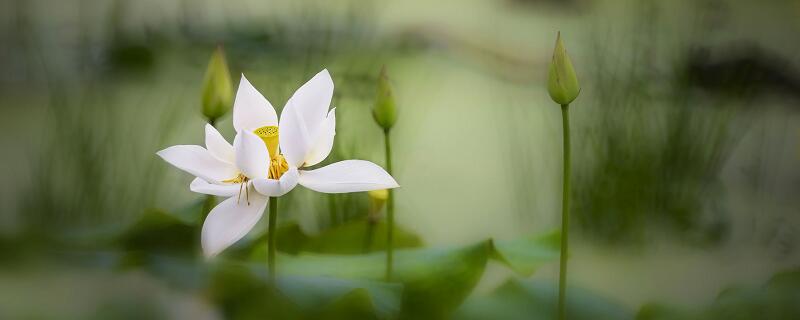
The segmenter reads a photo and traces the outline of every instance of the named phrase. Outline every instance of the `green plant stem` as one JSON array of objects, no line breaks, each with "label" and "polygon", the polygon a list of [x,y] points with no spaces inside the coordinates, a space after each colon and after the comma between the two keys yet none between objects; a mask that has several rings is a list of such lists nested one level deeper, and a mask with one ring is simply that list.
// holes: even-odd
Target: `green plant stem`
[{"label": "green plant stem", "polygon": [[276,275],[276,268],[275,264],[276,258],[276,231],[278,208],[278,197],[270,197],[269,201],[269,205],[268,248],[268,266],[269,276],[272,283],[276,282],[275,281]]},{"label": "green plant stem", "polygon": [[205,218],[210,212],[216,204],[216,200],[214,196],[212,195],[207,195],[204,202],[203,203],[201,215],[202,218]]},{"label": "green plant stem", "polygon": [[332,227],[338,224],[338,216],[337,205],[336,207],[337,202],[334,194],[330,194],[328,195],[329,207],[329,212],[330,226]]},{"label": "green plant stem", "polygon": [[558,315],[559,320],[565,320],[565,309],[567,270],[568,244],[569,234],[569,205],[571,162],[569,123],[569,104],[561,105],[562,114],[563,146],[563,173],[562,208],[562,217],[561,236],[560,259],[559,284]]},{"label": "green plant stem", "polygon": [[[202,207],[201,217],[204,219],[209,214],[212,209],[216,204],[216,200],[214,196],[212,195],[207,195]],[[207,122],[213,126],[215,125],[216,119],[214,118],[209,118]]]},{"label": "green plant stem", "polygon": [[[206,196],[206,201],[203,202],[203,212],[200,213],[200,216],[204,219],[205,219],[217,203],[217,199],[213,196],[209,194],[209,195]],[[212,126],[217,122],[217,118],[208,118],[208,123],[212,125]]]},{"label": "green plant stem", "polygon": [[367,219],[366,224],[367,222],[367,228],[363,245],[362,253],[369,253],[373,245],[373,241],[377,222],[373,221],[371,217],[368,216]]},{"label": "green plant stem", "polygon": [[[387,209],[387,236],[386,269],[386,280],[389,281],[392,279],[393,263],[393,255],[394,247],[393,242],[394,220],[394,202],[393,189],[388,189]],[[387,171],[391,176],[392,170],[391,146],[389,129],[384,130],[386,167]]]}]

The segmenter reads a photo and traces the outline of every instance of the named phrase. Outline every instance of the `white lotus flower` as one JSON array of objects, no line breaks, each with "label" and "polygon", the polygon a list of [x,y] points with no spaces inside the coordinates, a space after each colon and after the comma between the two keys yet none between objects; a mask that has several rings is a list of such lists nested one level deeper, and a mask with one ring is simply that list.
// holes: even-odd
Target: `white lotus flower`
[{"label": "white lotus flower", "polygon": [[205,221],[202,230],[201,242],[204,254],[208,257],[214,256],[246,235],[260,219],[267,205],[269,197],[283,196],[298,184],[317,192],[332,193],[358,192],[399,187],[396,181],[381,167],[369,161],[357,160],[340,161],[317,169],[310,170],[304,169],[322,162],[328,156],[332,148],[335,131],[335,109],[328,110],[333,93],[333,82],[327,70],[323,70],[296,91],[284,108],[279,121],[276,112],[268,100],[255,89],[242,74],[234,105],[233,124],[237,134],[231,146],[212,125],[206,125],[206,148],[190,145],[178,145],[159,151],[158,155],[171,164],[197,177],[190,185],[190,190],[200,193],[228,197],[211,211]]}]

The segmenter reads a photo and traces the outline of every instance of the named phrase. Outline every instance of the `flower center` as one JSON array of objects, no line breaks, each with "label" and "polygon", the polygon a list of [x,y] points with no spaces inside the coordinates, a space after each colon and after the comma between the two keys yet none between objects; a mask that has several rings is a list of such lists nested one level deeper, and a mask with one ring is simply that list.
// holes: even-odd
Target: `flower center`
[{"label": "flower center", "polygon": [[269,152],[271,158],[275,158],[279,153],[279,141],[278,126],[265,126],[254,130],[254,134],[261,138],[265,144]]},{"label": "flower center", "polygon": [[254,133],[263,140],[268,150],[270,157],[269,169],[268,174],[268,178],[278,180],[289,168],[287,162],[280,152],[279,147],[279,135],[277,126],[265,126],[254,130]]}]

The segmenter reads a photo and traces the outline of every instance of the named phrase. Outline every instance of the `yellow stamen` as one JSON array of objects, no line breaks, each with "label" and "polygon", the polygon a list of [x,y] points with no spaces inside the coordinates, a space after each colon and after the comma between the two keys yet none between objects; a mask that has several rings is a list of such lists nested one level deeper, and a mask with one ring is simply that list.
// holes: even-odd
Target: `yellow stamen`
[{"label": "yellow stamen", "polygon": [[279,131],[277,126],[265,126],[254,130],[254,133],[264,141],[270,155],[270,158],[268,178],[278,180],[288,169],[288,164],[284,157],[280,154],[279,145]]},{"label": "yellow stamen", "polygon": [[271,158],[268,175],[268,178],[277,180],[289,169],[288,164],[284,157],[282,155],[278,155],[275,157]]},{"label": "yellow stamen", "polygon": [[224,183],[239,184],[246,182],[250,179],[244,175],[245,174],[239,173],[236,177],[229,179],[221,181],[222,182]]},{"label": "yellow stamen", "polygon": [[241,200],[241,196],[242,190],[244,187],[245,194],[245,198],[248,205],[250,204],[249,199],[249,190],[247,184],[250,179],[240,172],[236,177],[229,179],[221,181],[221,182],[226,183],[236,184],[240,184],[239,193],[237,197],[237,204]]}]

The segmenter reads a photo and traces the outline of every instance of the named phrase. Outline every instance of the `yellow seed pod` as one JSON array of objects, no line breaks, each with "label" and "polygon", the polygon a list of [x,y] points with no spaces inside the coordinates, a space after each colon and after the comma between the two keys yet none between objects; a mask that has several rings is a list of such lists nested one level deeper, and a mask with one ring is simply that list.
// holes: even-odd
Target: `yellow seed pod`
[{"label": "yellow seed pod", "polygon": [[557,38],[555,47],[551,63],[549,67],[548,91],[553,101],[561,105],[566,105],[572,102],[580,94],[580,89],[577,77],[571,61],[561,39],[559,31]]},{"label": "yellow seed pod", "polygon": [[276,126],[266,126],[255,129],[253,132],[254,134],[263,140],[269,152],[271,159],[277,157],[279,153],[279,128]]},{"label": "yellow seed pod", "polygon": [[206,73],[202,93],[202,111],[204,116],[210,120],[215,120],[225,114],[231,109],[233,97],[233,90],[231,78],[229,70],[222,47],[217,47],[210,59]]}]

